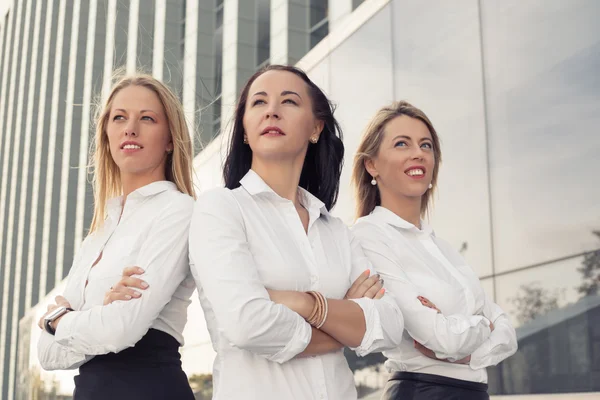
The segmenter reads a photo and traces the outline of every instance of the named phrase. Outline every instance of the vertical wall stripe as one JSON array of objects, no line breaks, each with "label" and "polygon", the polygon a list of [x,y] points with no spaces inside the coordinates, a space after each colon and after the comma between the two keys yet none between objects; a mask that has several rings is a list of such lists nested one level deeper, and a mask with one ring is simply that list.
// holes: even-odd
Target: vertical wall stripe
[{"label": "vertical wall stripe", "polygon": [[60,198],[58,206],[58,223],[57,252],[55,274],[55,283],[59,282],[63,279],[64,261],[65,229],[67,219],[68,189],[68,179],[71,166],[69,164],[71,149],[72,126],[74,107],[74,89],[77,64],[77,58],[79,27],[81,0],[74,0],[72,4],[73,8],[73,14],[70,46],[68,79],[67,88],[65,121],[63,147],[62,151],[63,155],[62,162],[61,175]]},{"label": "vertical wall stripe", "polygon": [[[2,108],[4,111],[5,99],[9,100],[7,106],[8,111],[2,116],[2,120],[7,119],[7,123],[3,162],[2,179],[2,186],[0,194],[0,222],[4,223],[6,216],[7,205],[6,201],[8,185],[7,181],[8,179],[9,156],[11,151],[10,139],[16,136],[7,134],[12,131],[13,111],[16,79],[15,79],[18,63],[17,57],[13,54],[12,60],[7,60],[8,62],[12,61],[10,72],[10,86],[8,92],[8,96],[4,93],[2,97]],[[2,246],[6,245],[6,250],[5,259],[10,257],[10,246],[8,246],[9,241],[12,241],[12,233],[9,229],[7,232],[7,238],[2,237],[4,229],[0,225],[0,263],[3,263],[4,273],[2,298],[3,297],[0,321],[1,325],[0,334],[0,397],[5,391],[5,383],[4,378],[5,374],[4,367],[6,363],[6,335],[8,322],[7,317],[8,311],[9,291],[12,281],[10,277],[12,270],[8,262],[3,262],[2,253]],[[10,28],[17,32],[14,41],[9,40],[7,43],[13,43],[13,51],[20,48],[20,35],[18,35],[22,19],[21,12],[22,7],[17,7],[15,12],[16,1],[14,1],[13,6],[10,12],[11,18]]]},{"label": "vertical wall stripe", "polygon": [[139,25],[139,16],[140,0],[131,0],[129,14],[128,40],[127,55],[127,60],[126,69],[128,74],[132,74],[136,71],[137,59],[137,44]]},{"label": "vertical wall stripe", "polygon": [[85,66],[84,87],[80,137],[77,192],[76,213],[75,239],[74,248],[78,249],[83,239],[86,184],[88,158],[90,121],[93,83],[93,66],[95,45],[96,23],[96,16],[98,4],[97,0],[91,0],[89,4],[88,25]]},{"label": "vertical wall stripe", "polygon": [[[12,304],[12,318],[10,318],[10,328],[12,332],[10,338],[10,354],[8,358],[9,365],[8,382],[4,382],[8,387],[8,399],[14,398],[14,394],[16,359],[16,352],[18,336],[19,306],[21,294],[22,255],[23,230],[25,210],[24,202],[26,198],[27,179],[22,179],[23,175],[19,178],[19,174],[23,172],[23,164],[27,164],[25,156],[28,151],[28,146],[32,136],[28,136],[21,131],[22,126],[24,109],[26,73],[32,69],[22,67],[29,64],[28,59],[30,40],[30,29],[24,29],[21,58],[20,62],[19,84],[17,103],[16,122],[15,127],[16,137],[14,150],[16,153],[13,159],[12,180],[10,198],[8,231],[9,235],[9,243],[12,243],[16,235],[16,258],[5,264],[9,269],[14,265],[14,272]],[[20,201],[21,205],[18,212],[19,216],[16,228],[13,226],[16,212],[15,208],[17,200],[17,181],[20,181]],[[31,17],[32,0],[26,0],[24,22],[29,24]],[[21,150],[21,139],[25,139],[25,152]],[[9,245],[7,242],[7,261],[13,252],[8,252]]]},{"label": "vertical wall stripe", "polygon": [[[42,245],[40,275],[40,297],[46,293],[48,274],[47,275],[49,259],[48,261],[50,238],[50,220],[52,211],[52,201],[54,169],[55,160],[58,112],[60,89],[61,67],[62,61],[66,4],[66,0],[60,0],[58,20],[56,46],[54,53],[54,75],[52,80],[53,84],[50,117],[50,125],[48,135],[48,161],[46,167],[46,175],[45,179],[46,185],[44,199],[44,214],[42,236]],[[54,279],[53,275],[50,279]]]},{"label": "vertical wall stripe", "polygon": [[[33,280],[33,254],[35,250],[35,235],[30,233],[28,248],[26,252],[27,256],[27,260],[26,264],[27,268],[26,276],[25,303],[26,310],[31,307]],[[32,128],[34,105],[33,99],[37,84],[36,75],[33,71],[30,76],[29,97],[29,102],[26,117],[26,128],[25,137],[31,141],[33,135]],[[39,4],[36,9],[32,47],[32,59],[31,64],[35,69],[38,64],[38,59],[40,52],[40,32],[42,4]],[[35,232],[36,220],[33,215],[37,207],[32,209],[32,215],[30,221],[31,233]],[[27,158],[32,156],[37,158],[37,153],[42,150],[37,146],[42,140],[36,140],[36,150],[26,157]],[[29,162],[24,163],[24,176],[29,176]],[[35,188],[37,185],[33,182],[29,182],[32,186],[32,193],[36,192]],[[31,145],[26,145],[26,151],[29,152]],[[24,202],[25,196],[21,196]],[[42,96],[40,93],[40,101]]]},{"label": "vertical wall stripe", "polygon": [[197,63],[198,19],[199,18],[198,11],[199,6],[197,2],[186,1],[186,12],[184,43],[183,82],[186,82],[183,86],[183,105],[190,136],[194,143],[194,136],[196,131],[195,124],[196,105],[195,101],[196,97],[196,89]]},{"label": "vertical wall stripe", "polygon": [[156,0],[155,9],[154,38],[153,63],[153,76],[160,80],[164,79],[163,78],[164,46],[165,36],[166,8],[166,0]]},{"label": "vertical wall stripe", "polygon": [[102,100],[106,99],[110,91],[111,85],[114,57],[115,32],[117,5],[117,0],[108,0],[108,9],[106,23],[105,55],[104,64],[103,84],[102,89]]},{"label": "vertical wall stripe", "polygon": [[[41,70],[40,89],[40,102],[37,111],[37,130],[36,134],[38,139],[36,143],[34,168],[32,185],[33,189],[32,196],[32,210],[35,215],[32,219],[30,228],[33,233],[33,237],[29,244],[28,255],[28,265],[34,265],[36,253],[36,238],[39,227],[37,226],[38,218],[37,218],[41,195],[40,190],[41,163],[42,155],[44,151],[42,137],[48,133],[45,130],[44,122],[46,118],[45,112],[46,108],[46,98],[48,83],[48,71],[50,56],[53,11],[54,1],[49,1],[47,5],[44,39],[42,46],[43,50]],[[45,281],[42,286],[40,271],[40,279],[39,292],[41,296],[45,291]]]}]

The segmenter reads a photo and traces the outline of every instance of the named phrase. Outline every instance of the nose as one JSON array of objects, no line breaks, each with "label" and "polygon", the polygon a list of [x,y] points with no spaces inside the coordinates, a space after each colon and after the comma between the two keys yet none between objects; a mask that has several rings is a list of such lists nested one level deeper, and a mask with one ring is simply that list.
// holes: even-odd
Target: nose
[{"label": "nose", "polygon": [[280,119],[280,112],[278,108],[278,104],[275,102],[270,102],[270,103],[267,108],[266,111],[265,117],[268,119]]},{"label": "nose", "polygon": [[124,132],[126,137],[137,137],[138,135],[138,128],[136,122],[132,118],[125,127],[125,131]]},{"label": "nose", "polygon": [[413,159],[418,160],[423,160],[425,152],[424,151],[420,146],[417,146],[413,153]]}]

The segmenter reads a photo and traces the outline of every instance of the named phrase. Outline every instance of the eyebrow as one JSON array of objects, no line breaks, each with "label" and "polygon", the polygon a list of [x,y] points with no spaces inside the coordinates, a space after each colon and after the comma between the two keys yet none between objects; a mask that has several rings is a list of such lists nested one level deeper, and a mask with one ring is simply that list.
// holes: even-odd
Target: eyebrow
[{"label": "eyebrow", "polygon": [[[145,110],[141,110],[140,113],[149,112],[155,113],[156,115],[156,112],[152,110],[148,109],[143,109]],[[127,113],[127,111],[123,109],[119,109],[121,108],[113,110],[116,112],[119,111],[125,113]]]},{"label": "eyebrow", "polygon": [[[289,95],[295,95],[302,99],[302,97],[297,93],[293,91],[287,90],[283,90],[280,95],[282,96]],[[264,95],[262,96],[267,96],[267,93],[263,91],[259,92],[257,92],[253,94],[253,96]]]},{"label": "eyebrow", "polygon": [[[399,138],[410,140],[412,141],[412,138],[408,136],[404,135],[398,135],[391,140],[394,141],[397,139],[401,139]],[[422,138],[418,141],[420,142],[427,141],[432,141],[432,139],[430,138]]]}]

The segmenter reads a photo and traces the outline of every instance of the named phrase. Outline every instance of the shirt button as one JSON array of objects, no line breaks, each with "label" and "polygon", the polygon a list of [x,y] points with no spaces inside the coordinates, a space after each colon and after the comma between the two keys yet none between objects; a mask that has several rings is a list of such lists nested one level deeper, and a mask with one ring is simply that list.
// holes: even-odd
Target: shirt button
[{"label": "shirt button", "polygon": [[313,282],[313,284],[317,282],[318,281],[318,277],[315,275],[311,275],[310,280],[312,284]]}]

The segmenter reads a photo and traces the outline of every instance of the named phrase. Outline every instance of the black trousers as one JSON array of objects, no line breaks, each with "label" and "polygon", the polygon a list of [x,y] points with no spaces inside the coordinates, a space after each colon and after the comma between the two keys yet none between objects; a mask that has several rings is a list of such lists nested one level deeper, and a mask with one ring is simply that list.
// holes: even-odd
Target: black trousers
[{"label": "black trousers", "polygon": [[385,387],[382,400],[489,400],[489,396],[487,392],[488,386],[487,384],[473,382],[450,378],[438,375],[407,372],[396,372],[392,376]]},{"label": "black trousers", "polygon": [[151,328],[144,337],[134,346],[120,352],[97,356],[79,368],[79,375],[75,377],[75,389],[73,395],[74,400],[194,400],[194,395],[189,385],[187,377],[181,367],[180,355],[178,351],[179,345],[176,339],[166,333]]}]

